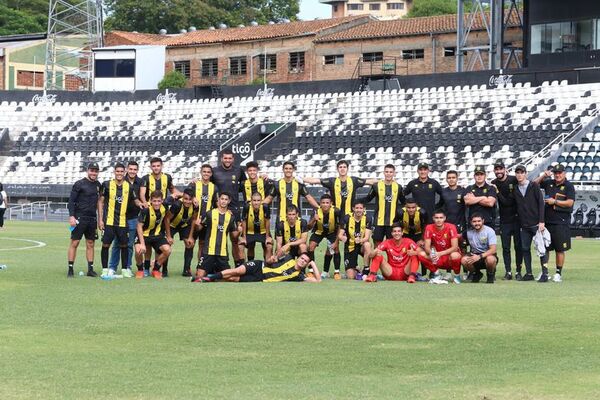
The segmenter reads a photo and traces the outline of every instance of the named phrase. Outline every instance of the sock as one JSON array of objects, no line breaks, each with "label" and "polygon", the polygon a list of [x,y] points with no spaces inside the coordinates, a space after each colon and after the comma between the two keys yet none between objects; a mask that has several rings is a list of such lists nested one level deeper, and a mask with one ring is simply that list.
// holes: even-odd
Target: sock
[{"label": "sock", "polygon": [[546,275],[548,274],[548,268],[547,264],[542,264],[542,273]]},{"label": "sock", "polygon": [[94,270],[93,261],[88,261],[88,270],[93,270],[93,268]]},{"label": "sock", "polygon": [[341,256],[339,253],[335,253],[333,257],[335,273],[339,273],[340,271],[341,260]]},{"label": "sock", "polygon": [[222,272],[218,272],[214,274],[211,274],[207,275],[207,277],[213,280],[218,280],[223,279],[223,275]]},{"label": "sock", "polygon": [[238,267],[244,264],[244,260],[242,259],[238,260],[235,260],[235,267]]},{"label": "sock", "polygon": [[324,264],[323,271],[327,273],[328,273],[330,269],[330,265],[333,258],[333,256],[326,254],[324,257]]},{"label": "sock", "polygon": [[522,269],[522,266],[521,265],[517,265],[516,268],[516,273],[521,273]]},{"label": "sock", "polygon": [[418,273],[419,265],[419,261],[417,256],[411,256],[410,259],[410,273],[416,275],[417,271]]},{"label": "sock", "polygon": [[378,255],[373,258],[370,268],[370,274],[376,275],[379,270],[381,264],[383,260],[383,256],[379,255]]},{"label": "sock", "polygon": [[107,247],[102,246],[101,251],[101,260],[102,268],[103,270],[108,269],[108,268],[109,248]]},{"label": "sock", "polygon": [[191,264],[193,257],[193,248],[186,248],[184,251],[184,269],[185,271],[189,271],[191,266]]},{"label": "sock", "polygon": [[150,260],[145,260],[143,266],[143,267],[145,270],[149,270],[150,268]]},{"label": "sock", "polygon": [[[121,260],[122,270],[126,270],[127,268],[128,249],[126,246],[120,248],[120,252]],[[116,265],[115,268],[117,268]]]},{"label": "sock", "polygon": [[164,263],[163,267],[165,270],[168,266],[169,259],[167,258]]},{"label": "sock", "polygon": [[144,267],[142,263],[138,264],[137,263],[137,267],[138,271],[143,271]]},{"label": "sock", "polygon": [[72,271],[74,267],[74,261],[68,261],[68,267],[69,271]]},{"label": "sock", "polygon": [[461,271],[461,259],[459,258],[455,260],[450,260],[450,266],[455,275],[459,275]]},{"label": "sock", "polygon": [[161,265],[155,260],[153,271],[160,271],[161,267]]},{"label": "sock", "polygon": [[363,267],[362,274],[364,275],[368,275],[370,272],[370,266],[366,265],[364,266]]},{"label": "sock", "polygon": [[557,265],[556,268],[556,273],[560,275],[562,275],[562,268],[564,267],[560,266]]}]

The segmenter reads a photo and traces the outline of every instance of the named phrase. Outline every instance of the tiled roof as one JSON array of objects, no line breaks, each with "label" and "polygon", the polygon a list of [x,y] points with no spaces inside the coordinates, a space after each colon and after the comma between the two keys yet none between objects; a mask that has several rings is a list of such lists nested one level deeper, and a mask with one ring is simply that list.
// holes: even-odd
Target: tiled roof
[{"label": "tiled roof", "polygon": [[[367,39],[419,35],[434,33],[448,33],[457,31],[457,14],[430,17],[408,18],[390,20],[374,21],[342,31],[326,35],[316,40],[318,42],[346,41]],[[473,30],[481,30],[485,29],[480,14],[475,14],[475,22]],[[517,26],[518,22],[514,12],[509,22],[509,26]]]}]

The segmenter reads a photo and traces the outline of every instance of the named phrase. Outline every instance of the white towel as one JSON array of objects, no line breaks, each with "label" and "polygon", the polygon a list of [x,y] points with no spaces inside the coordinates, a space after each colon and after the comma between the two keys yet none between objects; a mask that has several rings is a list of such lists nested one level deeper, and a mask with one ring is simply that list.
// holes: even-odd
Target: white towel
[{"label": "white towel", "polygon": [[536,252],[539,257],[545,256],[546,252],[546,248],[551,244],[551,237],[547,228],[542,231],[537,231],[533,241]]}]

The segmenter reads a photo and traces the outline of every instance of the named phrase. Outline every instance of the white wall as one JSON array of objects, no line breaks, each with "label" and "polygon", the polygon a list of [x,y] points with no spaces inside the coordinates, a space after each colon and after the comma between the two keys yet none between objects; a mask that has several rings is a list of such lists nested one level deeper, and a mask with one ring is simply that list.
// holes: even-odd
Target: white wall
[{"label": "white wall", "polygon": [[165,70],[165,53],[166,51],[164,46],[153,46],[149,47],[141,48],[136,49],[136,77],[135,90],[149,90],[158,88],[158,84],[164,76]]}]

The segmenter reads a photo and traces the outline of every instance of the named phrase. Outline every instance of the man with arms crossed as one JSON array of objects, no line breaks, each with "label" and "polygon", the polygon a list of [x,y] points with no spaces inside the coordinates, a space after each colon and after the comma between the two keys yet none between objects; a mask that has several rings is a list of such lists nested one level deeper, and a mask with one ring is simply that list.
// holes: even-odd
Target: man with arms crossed
[{"label": "man with arms crossed", "polygon": [[[417,169],[418,174],[418,178],[414,179],[408,183],[404,189],[404,194],[407,198],[411,194],[419,207],[425,210],[428,220],[424,223],[430,223],[430,219],[435,209],[440,207],[443,201],[442,188],[438,181],[429,177],[430,169],[429,164],[425,162],[420,162]],[[436,193],[439,197],[438,204],[436,204]]]}]

